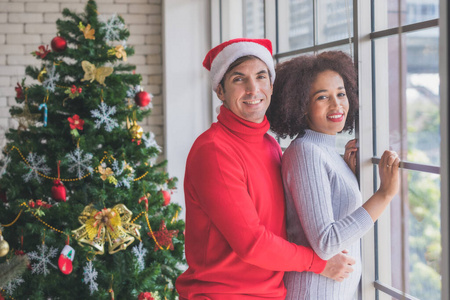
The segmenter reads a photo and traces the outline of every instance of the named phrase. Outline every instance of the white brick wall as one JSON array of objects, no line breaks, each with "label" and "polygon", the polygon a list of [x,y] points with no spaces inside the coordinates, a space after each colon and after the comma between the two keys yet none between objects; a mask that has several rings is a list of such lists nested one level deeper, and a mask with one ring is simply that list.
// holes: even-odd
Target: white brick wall
[{"label": "white brick wall", "polygon": [[[57,35],[56,20],[63,17],[61,13],[64,8],[68,8],[78,13],[83,12],[87,0],[0,0],[0,136],[0,144],[4,139],[4,133],[7,128],[17,126],[17,122],[9,116],[9,108],[15,104],[15,85],[25,77],[25,67],[29,65],[40,65],[40,61],[34,58],[30,53],[37,50],[39,45],[49,45],[52,38]],[[151,116],[140,124],[145,130],[155,132],[157,143],[163,147],[164,119],[162,87],[162,55],[161,0],[97,0],[98,12],[107,17],[115,13],[122,15],[130,32],[129,45],[135,47],[135,55],[129,58],[129,62],[137,67],[137,73],[142,75],[142,87],[154,96],[153,101],[153,108]],[[29,77],[27,83],[33,82]]]}]

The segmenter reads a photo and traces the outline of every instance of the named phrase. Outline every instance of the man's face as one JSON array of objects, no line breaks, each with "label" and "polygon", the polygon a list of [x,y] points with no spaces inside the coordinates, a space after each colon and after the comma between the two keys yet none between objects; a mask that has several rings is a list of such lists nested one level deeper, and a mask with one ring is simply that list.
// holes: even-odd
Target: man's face
[{"label": "man's face", "polygon": [[224,88],[220,84],[217,90],[218,98],[223,101],[224,106],[230,110],[236,115],[245,120],[256,123],[261,123],[264,119],[265,113],[270,103],[273,88],[267,67],[265,63],[258,59],[253,58],[243,62],[226,73],[223,80]]}]

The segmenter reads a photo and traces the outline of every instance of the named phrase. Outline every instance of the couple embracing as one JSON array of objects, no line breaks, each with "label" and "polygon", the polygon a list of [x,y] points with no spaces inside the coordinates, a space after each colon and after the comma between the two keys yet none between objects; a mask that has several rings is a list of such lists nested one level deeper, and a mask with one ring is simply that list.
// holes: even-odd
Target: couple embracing
[{"label": "couple embracing", "polygon": [[[332,51],[313,56],[301,56],[274,66],[271,42],[266,39],[235,39],[223,43],[210,50],[202,64],[210,71],[212,87],[223,104],[216,122],[195,141],[187,159],[184,183],[186,207],[186,257],[189,267],[177,280],[176,287],[181,299],[243,299],[313,299],[322,300],[355,299],[361,275],[360,239],[370,229],[397,192],[399,159],[395,152],[385,151],[379,164],[381,184],[377,192],[363,203],[355,174],[357,145],[355,139],[347,143],[343,159],[335,149],[336,134],[342,131],[352,131],[358,107],[356,72],[351,58],[342,52]],[[283,155],[277,141],[266,132],[270,129],[281,137],[296,137]]]}]

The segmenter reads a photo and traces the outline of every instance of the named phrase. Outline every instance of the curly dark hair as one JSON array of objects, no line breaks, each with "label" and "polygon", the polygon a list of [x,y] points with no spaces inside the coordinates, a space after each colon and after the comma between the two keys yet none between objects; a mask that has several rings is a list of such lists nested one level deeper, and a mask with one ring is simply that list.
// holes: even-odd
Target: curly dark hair
[{"label": "curly dark hair", "polygon": [[303,55],[281,63],[276,66],[276,78],[274,83],[273,92],[271,99],[271,103],[266,113],[268,119],[271,126],[272,131],[282,138],[289,136],[292,138],[296,136],[303,136],[308,127],[307,114],[310,101],[310,88],[319,73],[329,70],[336,72],[342,77],[349,103],[349,110],[343,130],[351,132],[354,128],[354,122],[358,112],[358,97],[357,74],[352,60],[349,55],[341,51],[329,51],[314,55]]}]

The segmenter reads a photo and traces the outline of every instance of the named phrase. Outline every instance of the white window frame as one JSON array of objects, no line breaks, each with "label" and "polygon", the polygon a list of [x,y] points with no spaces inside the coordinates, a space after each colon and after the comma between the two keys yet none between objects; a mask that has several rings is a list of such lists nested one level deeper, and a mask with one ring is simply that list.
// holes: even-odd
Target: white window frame
[{"label": "white window frame", "polygon": [[448,19],[450,16],[450,7],[447,0],[440,0],[440,54],[439,58],[441,67],[440,72],[440,77],[441,83],[440,88],[441,102],[440,100],[441,110],[441,179],[441,216],[442,260],[442,289],[441,294],[442,299],[450,299],[450,261],[449,257],[450,249],[450,241],[449,237],[450,233],[450,199],[449,184],[450,180],[449,173],[450,166],[449,155],[450,151],[449,146],[450,133],[449,128],[450,108],[449,104],[450,96],[449,88],[450,84],[449,68],[450,58],[450,49],[449,45],[450,41],[449,37],[450,33],[448,29],[449,24]]}]

